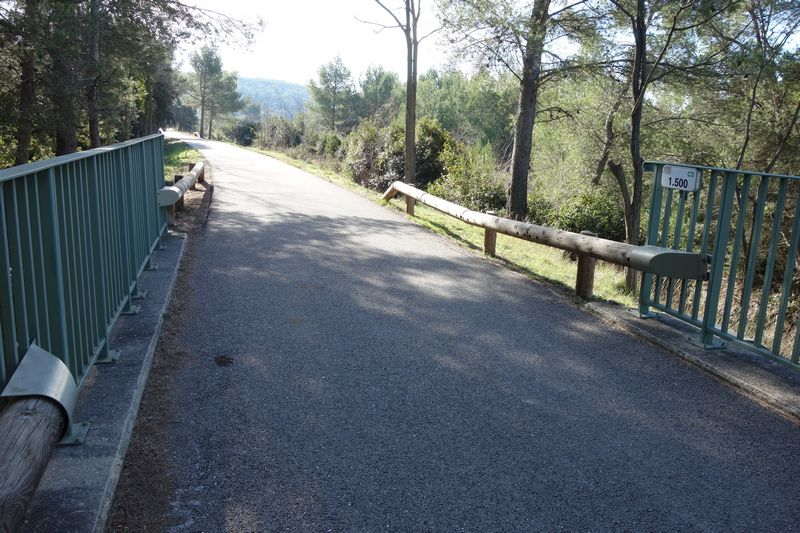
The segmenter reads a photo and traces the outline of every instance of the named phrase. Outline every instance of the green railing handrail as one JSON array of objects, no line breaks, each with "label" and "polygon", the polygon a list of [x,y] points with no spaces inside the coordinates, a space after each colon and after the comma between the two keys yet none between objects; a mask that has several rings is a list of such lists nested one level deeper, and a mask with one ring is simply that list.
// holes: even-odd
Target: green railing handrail
[{"label": "green railing handrail", "polygon": [[163,138],[163,134],[158,133],[105,146],[55,157],[22,165],[15,166],[4,169],[0,169],[0,183],[9,180],[26,175],[38,172],[69,163],[89,158],[100,154],[122,149],[139,143],[157,138]]},{"label": "green railing handrail", "polygon": [[[692,281],[648,275],[643,276],[640,298],[640,314],[647,316],[651,307],[701,328],[701,344],[709,348],[721,346],[720,338],[746,345],[763,354],[794,365],[800,365],[800,327],[795,328],[794,339],[786,339],[784,329],[793,292],[798,292],[794,283],[795,257],[800,247],[800,176],[660,161],[646,161],[643,169],[654,174],[646,243],[709,254],[712,258],[709,280]],[[682,190],[662,179],[664,168],[669,165],[696,171],[697,190]]]},{"label": "green railing handrail", "polygon": [[0,171],[0,330],[0,390],[4,389],[30,348],[37,346],[64,362],[78,387],[94,362],[113,359],[114,352],[109,346],[109,333],[120,314],[136,310],[131,301],[138,295],[138,277],[145,268],[166,227],[166,212],[157,203],[157,193],[164,184],[163,167],[163,135],[156,134],[104,147],[10,168]]},{"label": "green railing handrail", "polygon": [[742,175],[761,176],[766,175],[775,178],[785,178],[793,180],[800,180],[800,176],[777,174],[766,172],[750,170],[734,169],[685,163],[654,160],[649,160],[644,162],[644,167],[646,172],[652,172],[658,167],[662,167],[666,165],[672,165],[689,167],[701,170],[707,170],[717,172],[734,172]]}]

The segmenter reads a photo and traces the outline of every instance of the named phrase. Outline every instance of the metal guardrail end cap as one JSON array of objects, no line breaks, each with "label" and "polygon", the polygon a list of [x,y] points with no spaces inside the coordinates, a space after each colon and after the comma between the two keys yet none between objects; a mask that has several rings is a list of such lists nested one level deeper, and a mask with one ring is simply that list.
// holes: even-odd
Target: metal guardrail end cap
[{"label": "metal guardrail end cap", "polygon": [[18,366],[0,395],[5,398],[42,397],[50,399],[57,403],[62,409],[66,418],[65,433],[72,424],[72,419],[78,395],[78,390],[76,382],[67,366],[62,360],[35,344],[31,344]]}]

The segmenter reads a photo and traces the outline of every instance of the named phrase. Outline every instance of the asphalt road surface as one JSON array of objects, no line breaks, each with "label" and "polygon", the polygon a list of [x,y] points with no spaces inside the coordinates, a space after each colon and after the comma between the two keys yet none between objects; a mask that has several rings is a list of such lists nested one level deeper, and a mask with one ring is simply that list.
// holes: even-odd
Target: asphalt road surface
[{"label": "asphalt road surface", "polygon": [[800,430],[792,424],[661,350],[602,324],[541,284],[500,267],[406,220],[403,215],[278,161],[236,147],[198,140],[194,143],[213,165],[216,191],[208,227],[194,239],[184,269],[179,312],[169,320],[176,329],[175,353],[162,349],[151,377],[115,504],[111,525],[128,530],[360,532],[395,531],[800,531]]}]

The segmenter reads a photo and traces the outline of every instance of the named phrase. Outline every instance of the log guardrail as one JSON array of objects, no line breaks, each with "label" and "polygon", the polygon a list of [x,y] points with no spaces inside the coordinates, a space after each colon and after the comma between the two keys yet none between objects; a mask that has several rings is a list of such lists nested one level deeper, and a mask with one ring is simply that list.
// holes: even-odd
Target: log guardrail
[{"label": "log guardrail", "polygon": [[186,191],[195,189],[196,182],[205,183],[205,176],[206,164],[202,161],[195,164],[189,164],[188,173],[184,175],[176,175],[173,185],[166,185],[159,190],[158,195],[158,206],[169,208],[170,216],[174,219],[175,209],[183,209],[183,201]]},{"label": "log guardrail", "polygon": [[585,299],[591,297],[593,287],[594,265],[596,259],[631,268],[643,272],[676,278],[704,279],[708,272],[709,257],[704,254],[681,251],[655,246],[641,246],[604,239],[587,232],[580,234],[514,220],[471,210],[433,195],[402,182],[396,181],[384,192],[383,199],[388,201],[399,194],[405,196],[407,214],[414,216],[414,203],[419,202],[472,225],[484,228],[484,253],[492,257],[496,255],[496,234],[500,233],[532,242],[558,248],[578,255],[578,273],[576,281],[576,294]]}]

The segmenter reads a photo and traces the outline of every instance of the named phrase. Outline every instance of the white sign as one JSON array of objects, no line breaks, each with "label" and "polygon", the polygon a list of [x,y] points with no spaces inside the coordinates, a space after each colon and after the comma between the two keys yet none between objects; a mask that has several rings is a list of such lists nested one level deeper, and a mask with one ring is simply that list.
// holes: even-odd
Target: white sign
[{"label": "white sign", "polygon": [[671,165],[665,165],[662,170],[661,181],[661,185],[664,187],[692,192],[697,191],[700,187],[700,172],[695,168]]}]

